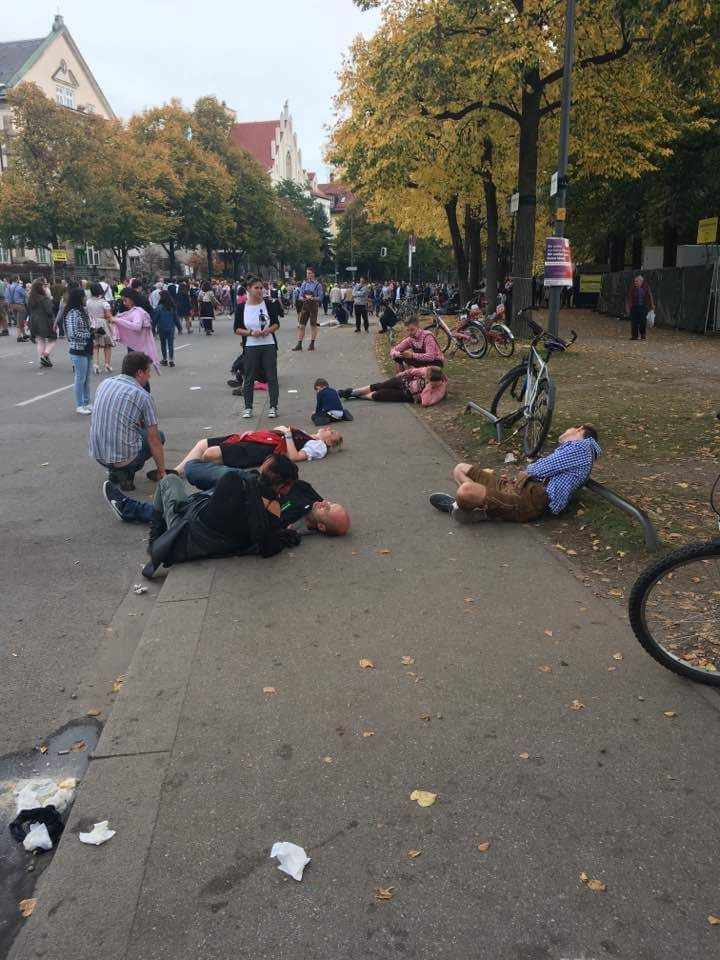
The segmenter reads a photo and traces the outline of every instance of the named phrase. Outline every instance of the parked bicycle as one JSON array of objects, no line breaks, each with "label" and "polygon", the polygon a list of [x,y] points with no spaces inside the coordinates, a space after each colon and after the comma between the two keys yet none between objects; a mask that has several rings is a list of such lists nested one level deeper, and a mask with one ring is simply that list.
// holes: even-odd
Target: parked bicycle
[{"label": "parked bicycle", "polygon": [[515,338],[510,328],[504,323],[496,319],[496,315],[492,314],[483,318],[479,318],[474,321],[481,325],[488,341],[499,355],[505,358],[509,358],[513,355],[515,348]]},{"label": "parked bicycle", "polygon": [[[507,428],[516,427],[514,434],[523,429],[523,450],[528,457],[536,456],[541,449],[549,432],[555,405],[555,384],[548,372],[548,364],[552,353],[566,350],[578,338],[574,330],[569,340],[565,341],[548,333],[532,320],[527,320],[528,325],[533,335],[528,354],[522,358],[519,364],[509,370],[499,381],[500,387],[492,401],[489,411],[471,400],[465,408],[479,413],[495,426],[498,442],[503,442]],[[518,318],[530,310],[526,308],[517,312]],[[539,351],[544,348],[544,357]]]},{"label": "parked bicycle", "polygon": [[488,348],[488,338],[484,328],[479,320],[473,320],[468,317],[462,317],[456,328],[451,328],[434,304],[432,307],[420,307],[417,312],[419,316],[433,316],[432,322],[424,326],[433,332],[443,353],[451,355],[459,349],[473,359],[479,359],[486,355]]},{"label": "parked bicycle", "polygon": [[[720,537],[708,541],[691,544],[668,553],[641,573],[633,586],[629,599],[629,616],[632,629],[644,649],[663,666],[681,676],[712,686],[720,686],[720,637],[717,630],[720,619]],[[711,489],[710,504],[720,524],[719,476]]]}]

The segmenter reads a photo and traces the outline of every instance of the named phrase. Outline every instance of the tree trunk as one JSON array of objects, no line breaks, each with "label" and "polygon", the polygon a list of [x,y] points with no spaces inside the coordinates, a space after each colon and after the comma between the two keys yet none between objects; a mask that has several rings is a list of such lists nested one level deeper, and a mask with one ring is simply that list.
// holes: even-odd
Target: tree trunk
[{"label": "tree trunk", "polygon": [[609,237],[609,254],[610,270],[614,272],[623,270],[625,266],[626,244],[626,238],[625,234],[615,233],[611,233]]},{"label": "tree trunk", "polygon": [[175,242],[171,239],[168,243],[169,271],[170,277],[174,277],[176,268],[175,246]]},{"label": "tree trunk", "polygon": [[444,204],[452,245],[459,285],[460,301],[463,305],[469,298],[470,294],[468,286],[468,264],[457,216],[457,207],[458,197],[454,196]]},{"label": "tree trunk", "polygon": [[663,267],[675,267],[677,264],[677,227],[669,221],[663,221]]},{"label": "tree trunk", "polygon": [[633,237],[632,244],[632,251],[631,255],[632,261],[632,266],[633,270],[640,270],[642,266],[642,258],[643,248],[642,237],[637,235]]},{"label": "tree trunk", "polygon": [[208,244],[206,247],[208,276],[207,279],[210,280],[212,279],[213,270],[212,257],[212,247]]},{"label": "tree trunk", "polygon": [[[532,280],[535,250],[536,200],[541,90],[526,87],[523,91],[519,132],[518,185],[519,197],[519,207],[516,217],[513,263],[513,312],[532,306]],[[527,332],[525,324],[521,324],[516,331],[521,335]]]},{"label": "tree trunk", "polygon": [[486,313],[494,312],[498,288],[499,234],[499,218],[497,200],[497,191],[492,174],[492,162],[493,144],[489,138],[485,140],[484,153],[483,183],[486,217],[487,240],[486,263]]},{"label": "tree trunk", "polygon": [[481,220],[473,211],[471,207],[465,206],[465,247],[468,266],[468,280],[469,298],[472,298],[480,283],[482,263],[481,240]]}]

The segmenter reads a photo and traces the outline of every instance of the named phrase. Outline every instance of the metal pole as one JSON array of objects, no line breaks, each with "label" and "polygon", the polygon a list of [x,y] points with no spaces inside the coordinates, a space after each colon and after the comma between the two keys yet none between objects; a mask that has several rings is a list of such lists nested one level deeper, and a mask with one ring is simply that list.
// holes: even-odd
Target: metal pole
[{"label": "metal pole", "polygon": [[[558,175],[558,191],[556,201],[555,236],[563,238],[565,231],[565,219],[566,211],[570,116],[572,92],[572,71],[574,52],[575,0],[566,0],[566,23],[560,123]],[[554,286],[550,288],[548,327],[550,333],[557,336],[559,332],[559,314],[562,288]]]}]

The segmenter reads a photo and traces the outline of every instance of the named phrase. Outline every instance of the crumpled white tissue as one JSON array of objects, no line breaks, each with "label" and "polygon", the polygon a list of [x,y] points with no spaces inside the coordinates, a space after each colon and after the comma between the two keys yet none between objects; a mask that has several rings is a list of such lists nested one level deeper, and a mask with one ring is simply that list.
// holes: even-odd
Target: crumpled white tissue
[{"label": "crumpled white tissue", "polygon": [[109,820],[95,823],[92,831],[83,833],[79,833],[79,840],[84,843],[95,845],[101,845],[115,835],[116,831],[109,829],[108,826]]},{"label": "crumpled white tissue", "polygon": [[287,874],[297,881],[301,881],[304,868],[310,861],[303,848],[291,842],[284,841],[274,843],[271,850],[271,858],[276,857],[279,861],[278,870]]},{"label": "crumpled white tissue", "polygon": [[31,852],[37,849],[49,850],[52,849],[53,844],[48,832],[47,827],[44,823],[32,823],[28,832],[23,841],[23,846],[27,852]]},{"label": "crumpled white tissue", "polygon": [[24,810],[51,805],[61,814],[65,811],[73,798],[77,782],[76,778],[67,778],[58,783],[50,778],[27,781],[16,793],[16,810],[18,815]]}]

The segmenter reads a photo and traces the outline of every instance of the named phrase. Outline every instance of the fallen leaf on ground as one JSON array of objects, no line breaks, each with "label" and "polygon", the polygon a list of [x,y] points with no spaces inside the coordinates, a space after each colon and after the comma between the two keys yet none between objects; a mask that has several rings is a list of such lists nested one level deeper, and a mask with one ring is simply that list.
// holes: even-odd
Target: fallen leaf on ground
[{"label": "fallen leaf on ground", "polygon": [[48,746],[44,744],[38,747],[39,752],[41,752],[41,754],[46,754],[48,751]]},{"label": "fallen leaf on ground", "polygon": [[76,742],[69,748],[69,752],[81,752],[87,749],[87,745],[85,741],[81,740]]},{"label": "fallen leaf on ground", "polygon": [[720,925],[720,917],[710,914],[707,918],[708,923],[711,925]]},{"label": "fallen leaf on ground", "polygon": [[420,807],[427,807],[434,804],[438,795],[429,791],[419,790],[414,790],[410,795],[410,799],[416,801]]},{"label": "fallen leaf on ground", "polygon": [[419,720],[427,722],[431,720],[430,715],[426,714],[422,714],[424,715],[420,715]]},{"label": "fallen leaf on ground", "polygon": [[374,668],[374,662],[369,659],[365,658],[361,658],[359,661],[359,666],[364,669]]},{"label": "fallen leaf on ground", "polygon": [[540,672],[547,673],[553,672],[551,666],[547,665],[543,665],[538,668]]},{"label": "fallen leaf on ground", "polygon": [[419,850],[412,849],[407,852],[407,856],[411,859],[414,859],[418,857],[423,853],[421,852],[423,851]]},{"label": "fallen leaf on ground", "polygon": [[100,716],[102,712],[100,709],[94,708],[87,711],[86,714],[89,717],[95,717]]},{"label": "fallen leaf on ground", "polygon": [[577,556],[577,551],[573,549],[568,549],[566,553],[567,553],[567,556]]},{"label": "fallen leaf on ground", "polygon": [[404,665],[411,665],[415,663],[415,658],[411,656],[403,656],[401,659],[401,663]]},{"label": "fallen leaf on ground", "polygon": [[367,731],[363,731],[362,735],[364,738],[368,738],[373,736],[375,735],[375,731],[369,730],[365,730]]},{"label": "fallen leaf on ground", "polygon": [[566,551],[566,549],[562,544],[558,543],[556,543],[555,546],[555,548],[561,551]]},{"label": "fallen leaf on ground", "polygon": [[393,899],[394,895],[394,887],[385,887],[379,886],[375,888],[374,893],[375,898],[379,900],[389,900]]},{"label": "fallen leaf on ground", "polygon": [[518,755],[520,760],[528,760],[530,756],[528,752],[522,752]]},{"label": "fallen leaf on ground", "polygon": [[465,603],[472,603],[474,602],[474,598],[470,597],[465,597],[464,600]]},{"label": "fallen leaf on ground", "polygon": [[608,595],[612,597],[623,597],[623,591],[621,590],[616,589],[612,589],[608,591]]},{"label": "fallen leaf on ground", "polygon": [[570,705],[570,709],[577,711],[583,709],[585,705],[579,700],[575,698]]},{"label": "fallen leaf on ground", "polygon": [[115,680],[112,685],[112,690],[111,692],[115,693],[119,692],[126,678],[124,675],[119,675]]},{"label": "fallen leaf on ground", "polygon": [[485,852],[489,849],[491,845],[491,841],[484,841],[478,844],[478,850],[481,852]]},{"label": "fallen leaf on ground", "polygon": [[30,917],[36,907],[38,902],[37,898],[19,900],[18,907],[21,914],[24,918]]},{"label": "fallen leaf on ground", "polygon": [[625,658],[621,652],[617,652],[612,655],[613,659],[617,661],[621,661]]},{"label": "fallen leaf on ground", "polygon": [[585,872],[580,874],[579,879],[587,888],[595,892],[605,892],[607,888],[606,884],[599,880],[590,878]]},{"label": "fallen leaf on ground", "polygon": [[266,686],[261,690],[265,694],[274,694],[277,692],[275,687],[270,686]]},{"label": "fallen leaf on ground", "polygon": [[678,482],[675,484],[681,488],[686,489],[687,489],[689,485],[687,482]]},{"label": "fallen leaf on ground", "polygon": [[391,550],[387,549],[381,549],[377,551],[378,555],[389,555],[391,554]]},{"label": "fallen leaf on ground", "polygon": [[678,715],[675,711],[669,710],[663,712],[663,715],[668,718],[674,718],[678,716]]},{"label": "fallen leaf on ground", "polygon": [[545,629],[544,632],[545,635],[549,637],[552,637],[553,635],[553,631],[549,629]]},{"label": "fallen leaf on ground", "polygon": [[329,764],[333,763],[333,758],[329,756],[324,756],[322,759],[324,763]]}]

